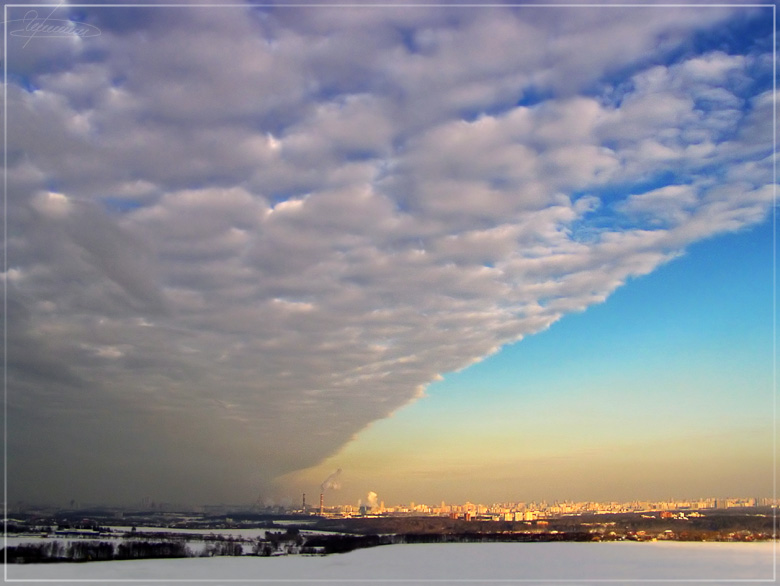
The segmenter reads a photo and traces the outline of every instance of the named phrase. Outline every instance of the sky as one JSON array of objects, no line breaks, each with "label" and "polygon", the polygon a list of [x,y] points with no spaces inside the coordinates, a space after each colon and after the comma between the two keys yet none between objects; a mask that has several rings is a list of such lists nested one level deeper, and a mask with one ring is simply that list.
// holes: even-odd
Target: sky
[{"label": "sky", "polygon": [[[326,485],[326,502],[357,502],[373,490],[385,503],[659,499],[707,496],[771,496],[774,476],[773,6],[410,6],[267,5],[7,7],[6,104],[6,478],[9,502],[130,504],[145,498],[170,503],[297,503],[304,491],[314,503],[324,480],[340,468],[339,482]],[[29,33],[44,18],[83,33]]]}]

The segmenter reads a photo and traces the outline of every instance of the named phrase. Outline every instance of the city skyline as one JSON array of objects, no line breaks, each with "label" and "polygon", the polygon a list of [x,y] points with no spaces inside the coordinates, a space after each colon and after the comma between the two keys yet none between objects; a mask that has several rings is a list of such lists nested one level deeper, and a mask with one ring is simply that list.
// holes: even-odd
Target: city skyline
[{"label": "city skyline", "polygon": [[[282,502],[302,493],[353,502],[372,492],[387,502],[560,500],[599,501],[657,500],[673,494],[773,496],[775,431],[774,298],[775,197],[774,6],[540,5],[518,3],[499,6],[161,6],[129,7],[52,5],[52,18],[88,26],[89,35],[7,37],[6,76],[7,501],[127,503],[147,494],[156,502]],[[7,8],[9,28],[32,17],[24,6]]]},{"label": "city skyline", "polygon": [[774,497],[721,495],[696,496],[683,498],[669,497],[662,499],[642,499],[599,501],[568,499],[548,499],[512,500],[480,502],[477,498],[458,502],[448,502],[444,500],[425,501],[387,502],[377,493],[371,491],[355,501],[331,500],[337,495],[329,494],[329,503],[324,500],[325,493],[313,494],[302,493],[297,500],[288,497],[279,502],[227,503],[157,502],[148,495],[135,502],[116,503],[80,502],[75,500],[62,504],[19,502],[10,504],[9,513],[38,514],[93,511],[102,513],[119,512],[204,513],[208,514],[253,513],[261,512],[266,514],[297,515],[301,514],[326,516],[333,515],[415,514],[441,516],[456,512],[461,513],[468,511],[493,514],[514,511],[529,511],[547,515],[559,515],[593,513],[647,512],[745,508],[777,508],[780,500]]}]

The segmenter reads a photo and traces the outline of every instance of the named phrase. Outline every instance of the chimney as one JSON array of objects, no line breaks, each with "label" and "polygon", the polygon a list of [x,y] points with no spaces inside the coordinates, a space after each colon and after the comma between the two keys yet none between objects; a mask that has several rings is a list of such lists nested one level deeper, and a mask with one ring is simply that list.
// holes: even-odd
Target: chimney
[{"label": "chimney", "polygon": [[307,494],[303,493],[302,500],[302,510],[305,514],[306,508],[306,495]]},{"label": "chimney", "polygon": [[322,493],[320,493],[320,515],[323,515],[324,513],[324,494]]}]

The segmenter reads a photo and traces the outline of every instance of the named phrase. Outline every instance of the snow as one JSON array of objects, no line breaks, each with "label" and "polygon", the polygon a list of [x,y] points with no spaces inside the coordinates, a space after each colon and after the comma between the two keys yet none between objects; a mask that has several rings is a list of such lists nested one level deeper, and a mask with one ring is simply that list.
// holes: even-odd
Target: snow
[{"label": "snow", "polygon": [[121,536],[108,536],[84,538],[78,537],[69,537],[51,536],[47,537],[41,536],[8,536],[5,541],[8,547],[13,547],[27,544],[38,545],[45,543],[57,541],[66,545],[73,542],[82,542],[86,541],[98,543],[100,542],[121,543],[125,541]]},{"label": "snow", "polygon": [[688,543],[674,542],[638,543],[621,542],[617,543],[512,543],[391,545],[328,556],[240,557],[194,558],[167,560],[118,561],[71,564],[7,565],[8,579],[42,579],[54,584],[76,584],[83,580],[149,580],[145,584],[164,584],[167,579],[188,582],[294,584],[342,583],[373,585],[451,583],[489,584],[501,579],[506,583],[530,584],[553,580],[558,584],[584,584],[619,583],[641,579],[645,585],[661,580],[696,580],[696,584],[721,584],[746,580],[773,580],[775,543]]},{"label": "snow", "polygon": [[[154,527],[138,527],[134,534],[131,527],[111,526],[111,533],[97,535],[92,532],[85,532],[80,536],[49,534],[25,534],[8,536],[5,543],[10,547],[22,545],[37,545],[43,542],[56,541],[61,543],[67,548],[71,543],[88,541],[96,543],[105,542],[117,544],[136,539],[144,540],[153,539],[151,535],[159,535],[159,540],[168,541],[180,538],[186,539],[186,545],[193,556],[199,556],[205,551],[210,543],[215,543],[210,537],[226,539],[233,538],[241,543],[243,555],[252,555],[256,539],[265,538],[267,533],[283,533],[282,529],[278,528],[266,529],[257,528],[249,529],[197,529]],[[345,533],[305,529],[298,532],[304,537],[314,535],[341,535]]]}]

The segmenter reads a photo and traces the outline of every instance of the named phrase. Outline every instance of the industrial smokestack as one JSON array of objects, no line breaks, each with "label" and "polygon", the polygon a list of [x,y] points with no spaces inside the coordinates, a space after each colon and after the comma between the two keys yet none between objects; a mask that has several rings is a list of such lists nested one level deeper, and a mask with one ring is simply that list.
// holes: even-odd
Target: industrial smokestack
[{"label": "industrial smokestack", "polygon": [[306,508],[306,495],[307,494],[303,493],[302,500],[302,510],[305,514]]},{"label": "industrial smokestack", "polygon": [[340,468],[339,468],[325,479],[321,485],[320,502],[320,515],[323,515],[324,511],[324,492],[329,489],[337,490],[341,487],[338,479],[342,471]]},{"label": "industrial smokestack", "polygon": [[340,487],[340,483],[338,482],[338,478],[343,470],[339,468],[325,479],[321,485],[320,502],[320,515],[323,515],[324,511],[324,492],[329,489],[338,490]]}]

